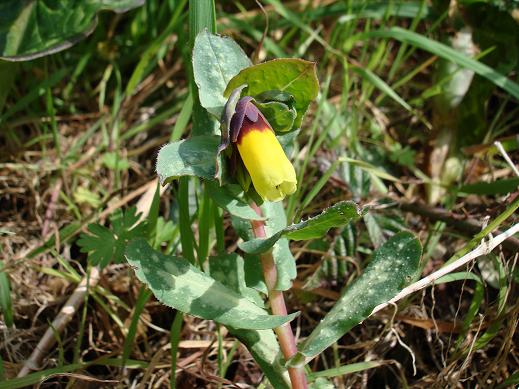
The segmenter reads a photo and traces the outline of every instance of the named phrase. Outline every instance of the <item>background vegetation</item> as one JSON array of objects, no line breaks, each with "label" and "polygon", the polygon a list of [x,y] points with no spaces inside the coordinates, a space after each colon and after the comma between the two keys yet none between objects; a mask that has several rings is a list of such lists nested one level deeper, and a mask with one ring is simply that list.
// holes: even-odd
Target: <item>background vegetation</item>
[{"label": "background vegetation", "polygon": [[[148,210],[156,246],[173,253],[180,248],[180,228],[193,228],[193,250],[211,251],[221,230],[229,252],[236,249],[237,238],[226,215],[222,217],[223,230],[204,224],[203,193],[195,179],[169,185],[153,202],[157,184],[154,165],[161,144],[189,136],[193,101],[189,88],[190,61],[187,0],[150,1],[122,15],[103,10],[91,35],[65,51],[26,62],[0,62],[0,304],[2,311],[0,350],[0,388],[26,387],[42,382],[40,387],[168,387],[176,377],[177,387],[258,387],[263,375],[244,347],[215,323],[181,315],[155,301],[123,260],[124,240],[147,232],[145,224],[134,227],[139,211]],[[263,0],[265,14],[254,1],[217,1],[217,32],[232,36],[256,62],[279,57],[298,57],[317,62],[321,88],[317,102],[310,107],[292,154],[300,184],[297,192],[286,200],[289,221],[299,221],[340,200],[351,199],[372,208],[361,224],[331,231],[325,238],[291,246],[297,262],[298,277],[287,296],[289,309],[303,313],[292,325],[299,337],[307,336],[340,295],[340,291],[363,271],[373,250],[398,230],[411,229],[423,243],[422,277],[480,242],[479,232],[490,222],[495,235],[517,221],[519,179],[503,155],[519,161],[519,86],[515,83],[519,62],[518,10],[514,1],[403,2]],[[517,297],[519,239],[512,237],[500,248],[401,302],[397,314],[391,307],[371,317],[310,363],[312,372],[322,371],[338,387],[511,387],[519,382],[516,326],[519,320]],[[55,346],[44,352],[39,371],[14,380],[47,329],[88,273],[87,264],[106,263],[97,283],[80,296],[79,310],[68,314],[64,328],[54,328]],[[88,224],[99,240],[84,241]],[[86,249],[98,245],[99,250],[88,258]],[[498,140],[506,152],[500,152],[494,142]]]}]

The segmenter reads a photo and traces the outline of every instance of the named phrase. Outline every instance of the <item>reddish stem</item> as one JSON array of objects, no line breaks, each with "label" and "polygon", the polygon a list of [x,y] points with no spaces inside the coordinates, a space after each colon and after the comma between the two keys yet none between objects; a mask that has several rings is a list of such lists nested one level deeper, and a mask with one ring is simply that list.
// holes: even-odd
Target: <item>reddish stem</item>
[{"label": "reddish stem", "polygon": [[[287,311],[284,298],[282,291],[275,290],[277,279],[277,269],[271,251],[260,255],[263,272],[268,291],[268,296],[271,308],[273,314],[287,316]],[[281,350],[286,360],[288,360],[297,353],[296,341],[291,328],[290,323],[286,323],[281,326],[274,329],[279,341]],[[308,387],[305,373],[303,367],[292,368],[288,368],[290,378],[293,389],[305,389]],[[254,234],[258,238],[266,238],[265,227],[264,221],[259,221],[251,220],[251,224]],[[261,210],[254,202],[250,205],[258,215],[262,216]]]}]

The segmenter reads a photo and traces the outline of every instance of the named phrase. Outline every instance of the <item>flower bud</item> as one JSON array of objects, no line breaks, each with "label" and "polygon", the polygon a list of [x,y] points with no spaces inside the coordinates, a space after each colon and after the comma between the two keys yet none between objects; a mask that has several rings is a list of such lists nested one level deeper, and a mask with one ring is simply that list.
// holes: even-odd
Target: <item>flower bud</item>
[{"label": "flower bud", "polygon": [[277,139],[273,130],[263,115],[253,103],[251,97],[243,97],[236,106],[236,112],[231,121],[231,140],[236,143],[239,154],[251,178],[255,190],[265,201],[280,201],[297,190],[297,180],[294,168]]}]

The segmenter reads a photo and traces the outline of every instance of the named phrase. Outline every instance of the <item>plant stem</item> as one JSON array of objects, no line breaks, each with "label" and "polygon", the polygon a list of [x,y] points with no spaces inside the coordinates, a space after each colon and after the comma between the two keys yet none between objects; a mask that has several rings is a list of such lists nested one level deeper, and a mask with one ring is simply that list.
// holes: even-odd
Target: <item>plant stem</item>
[{"label": "plant stem", "polygon": [[[262,265],[265,282],[267,286],[270,305],[273,314],[286,316],[287,312],[283,292],[275,289],[277,278],[277,269],[271,251],[260,255],[260,259]],[[297,353],[296,341],[291,328],[290,323],[286,323],[274,329],[278,338],[281,350],[286,360],[288,360]],[[290,367],[288,370],[293,389],[307,389],[307,382],[304,370],[304,367]],[[259,221],[251,220],[251,225],[256,238],[266,238],[265,225],[265,221]],[[261,210],[254,202],[250,205],[258,215],[262,216]]]}]

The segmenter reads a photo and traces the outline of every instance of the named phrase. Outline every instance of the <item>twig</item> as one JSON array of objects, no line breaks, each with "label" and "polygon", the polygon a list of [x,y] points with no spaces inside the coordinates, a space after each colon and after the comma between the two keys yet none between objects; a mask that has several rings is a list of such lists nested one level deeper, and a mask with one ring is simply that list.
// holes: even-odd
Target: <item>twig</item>
[{"label": "twig", "polygon": [[519,177],[519,171],[511,159],[502,145],[501,142],[497,141],[495,141],[494,144],[511,168],[516,175],[517,176]]},{"label": "twig", "polygon": [[92,267],[88,276],[83,278],[51,324],[42,337],[28,359],[24,363],[23,367],[18,374],[18,377],[24,377],[32,370],[38,369],[41,361],[56,342],[55,333],[61,333],[66,326],[71,320],[78,309],[84,301],[87,291],[96,286],[100,277],[100,273],[98,267]]},{"label": "twig", "polygon": [[52,220],[59,194],[61,190],[62,184],[62,180],[63,179],[59,178],[56,183],[51,194],[50,200],[45,214],[45,218],[44,223],[42,229],[42,237],[46,239],[49,231],[49,227],[51,220]]},{"label": "twig", "polygon": [[405,288],[392,299],[375,307],[371,313],[372,315],[379,311],[409,295],[428,286],[447,274],[466,264],[472,260],[481,256],[489,254],[492,250],[498,246],[504,241],[519,232],[519,223],[518,223],[499,235],[487,241],[483,241],[478,247],[456,260],[433,273]]},{"label": "twig", "polygon": [[[41,361],[57,341],[55,335],[61,333],[73,317],[85,300],[88,290],[93,288],[98,284],[100,277],[100,272],[98,267],[92,267],[89,272],[80,282],[74,291],[44,334],[33,351],[30,357],[25,362],[17,377],[24,377],[33,370],[38,369]],[[140,220],[143,220],[149,213],[158,182],[158,178],[151,181],[125,197],[115,205],[102,212],[99,218],[103,218],[116,209],[139,195],[143,194],[137,204],[137,210],[140,214]],[[164,192],[165,188],[160,188],[160,195]]]},{"label": "twig", "polygon": [[252,56],[252,63],[256,65],[259,61],[260,53],[262,51],[264,42],[266,38],[269,28],[269,16],[262,3],[258,0],[255,1],[263,13],[265,18],[265,27],[261,38],[257,47]]},{"label": "twig", "polygon": [[[471,218],[466,218],[462,220],[459,216],[445,209],[436,207],[428,207],[427,205],[420,203],[399,202],[399,208],[406,212],[413,213],[427,218],[433,221],[441,221],[446,223],[448,227],[453,228],[464,234],[471,236],[481,231],[484,227],[483,223]],[[519,239],[511,237],[503,243],[503,246],[510,250],[519,251]],[[500,235],[501,231],[498,230],[495,232]]]}]

